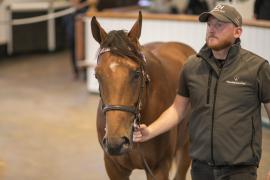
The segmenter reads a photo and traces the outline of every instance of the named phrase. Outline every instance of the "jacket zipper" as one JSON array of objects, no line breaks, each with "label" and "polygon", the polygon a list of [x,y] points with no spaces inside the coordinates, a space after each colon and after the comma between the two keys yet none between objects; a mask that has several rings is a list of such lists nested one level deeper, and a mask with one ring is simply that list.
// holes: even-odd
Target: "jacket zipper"
[{"label": "jacket zipper", "polygon": [[255,131],[254,122],[253,116],[251,120],[252,120],[252,130],[251,143],[250,145],[251,147],[253,158],[255,155],[255,153],[253,145]]},{"label": "jacket zipper", "polygon": [[220,69],[218,75],[214,90],[213,108],[212,113],[212,122],[211,126],[212,124],[211,129],[211,161],[213,162],[211,162],[214,167],[215,164],[213,149],[213,137],[214,125],[215,109],[216,100],[217,92],[218,85],[220,77],[222,70],[223,69]]},{"label": "jacket zipper", "polygon": [[214,70],[210,69],[209,74],[208,81],[207,96],[206,104],[209,104],[210,98],[210,94],[212,79],[212,75],[213,71]]}]

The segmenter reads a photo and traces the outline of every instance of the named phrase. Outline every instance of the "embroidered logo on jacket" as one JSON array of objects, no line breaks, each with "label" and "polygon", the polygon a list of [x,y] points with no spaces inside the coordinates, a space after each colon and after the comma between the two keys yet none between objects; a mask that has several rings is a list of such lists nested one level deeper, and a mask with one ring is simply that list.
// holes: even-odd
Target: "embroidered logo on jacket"
[{"label": "embroidered logo on jacket", "polygon": [[239,80],[239,76],[234,76],[233,80],[234,78],[233,82],[232,80],[228,80],[225,82],[229,84],[242,85],[246,85],[247,83],[243,81],[241,81]]}]

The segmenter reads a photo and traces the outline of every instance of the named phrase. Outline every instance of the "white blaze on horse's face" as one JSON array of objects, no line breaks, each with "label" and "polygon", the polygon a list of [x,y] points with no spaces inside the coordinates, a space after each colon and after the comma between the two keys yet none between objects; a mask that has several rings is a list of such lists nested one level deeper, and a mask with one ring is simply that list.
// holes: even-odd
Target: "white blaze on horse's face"
[{"label": "white blaze on horse's face", "polygon": [[114,62],[109,65],[111,66],[109,66],[112,72],[116,72],[117,66],[118,66],[120,65],[116,62]]}]

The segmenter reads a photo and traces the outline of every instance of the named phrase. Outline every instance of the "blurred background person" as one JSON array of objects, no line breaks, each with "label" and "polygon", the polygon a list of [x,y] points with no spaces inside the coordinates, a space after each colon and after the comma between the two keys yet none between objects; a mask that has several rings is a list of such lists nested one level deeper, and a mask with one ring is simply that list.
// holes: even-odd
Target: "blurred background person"
[{"label": "blurred background person", "polygon": [[184,13],[184,11],[187,7],[189,0],[171,0],[171,2],[170,13],[175,14]]},{"label": "blurred background person", "polygon": [[140,0],[99,0],[97,3],[97,7],[96,7],[98,11],[101,11],[105,9],[116,8],[130,6],[137,5],[139,1]]},{"label": "blurred background person", "polygon": [[179,14],[184,13],[187,7],[189,0],[152,0],[154,1],[150,1],[149,11],[151,12],[158,13],[162,13]]},{"label": "blurred background person", "polygon": [[189,0],[189,2],[185,12],[187,14],[191,14],[198,15],[204,12],[209,11],[209,7],[207,1],[205,0]]},{"label": "blurred background person", "polygon": [[207,4],[208,4],[208,8],[211,9],[213,9],[217,4],[217,0],[206,0]]},{"label": "blurred background person", "polygon": [[[67,39],[68,43],[68,46],[70,50],[71,56],[71,62],[73,74],[74,79],[78,79],[79,77],[79,69],[77,63],[75,48],[75,19],[77,15],[84,15],[87,11],[89,8],[89,0],[70,0],[70,2],[71,6],[76,8],[76,10],[75,12],[64,17],[64,21],[66,32]],[[94,0],[90,0],[92,1]]]},{"label": "blurred background person", "polygon": [[150,2],[149,12],[159,13],[163,13],[180,14],[199,14],[213,8],[216,4],[216,0],[153,0],[148,2]]},{"label": "blurred background person", "polygon": [[[155,13],[171,13],[172,10],[174,14],[179,13],[179,9],[175,6],[173,6],[173,0],[155,0],[151,1],[149,8],[149,11]],[[172,9],[173,7],[173,11]]]},{"label": "blurred background person", "polygon": [[270,0],[255,0],[254,7],[254,17],[257,19],[270,20]]}]

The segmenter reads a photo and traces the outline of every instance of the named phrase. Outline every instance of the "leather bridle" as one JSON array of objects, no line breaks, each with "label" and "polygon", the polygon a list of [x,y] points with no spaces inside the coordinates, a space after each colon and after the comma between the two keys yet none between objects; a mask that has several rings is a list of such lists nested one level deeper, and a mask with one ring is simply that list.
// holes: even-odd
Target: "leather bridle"
[{"label": "leather bridle", "polygon": [[[149,83],[150,82],[150,78],[148,74],[146,72],[142,63],[139,63],[140,67],[140,75],[141,81],[140,90],[137,101],[136,102],[134,106],[119,105],[115,105],[109,104],[104,103],[103,98],[101,94],[100,87],[99,88],[99,92],[102,104],[102,111],[105,115],[107,111],[122,111],[132,113],[134,116],[134,124],[140,125],[141,115],[141,113],[143,101],[143,94],[146,87]],[[106,52],[110,52],[110,50],[109,48],[105,48],[101,50],[98,56]],[[145,58],[143,54],[141,52],[141,61],[145,61]],[[136,60],[135,62],[137,62]]]}]

